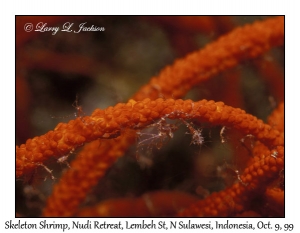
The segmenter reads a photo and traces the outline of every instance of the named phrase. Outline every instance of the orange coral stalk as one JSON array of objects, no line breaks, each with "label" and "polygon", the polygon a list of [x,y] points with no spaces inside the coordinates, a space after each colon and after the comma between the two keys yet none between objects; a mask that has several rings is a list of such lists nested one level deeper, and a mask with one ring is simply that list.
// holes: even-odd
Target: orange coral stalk
[{"label": "orange coral stalk", "polygon": [[[166,68],[162,71],[158,77],[154,77],[147,86],[143,87],[134,97],[135,100],[142,100],[148,97],[154,99],[160,96],[177,98],[182,96],[194,85],[218,73],[234,66],[240,61],[255,57],[266,51],[273,46],[279,45],[283,43],[283,17],[278,17],[237,29],[201,50],[197,52],[190,54],[186,58],[177,60],[173,65]],[[111,148],[110,154],[122,154],[117,145]],[[62,183],[68,183],[75,178],[70,175],[68,179],[62,179],[60,186],[66,186]],[[79,203],[79,197],[73,195],[71,203]],[[78,165],[89,163],[86,161],[83,163],[85,156],[81,156]],[[92,159],[96,161],[100,161],[98,151]],[[53,194],[51,200],[60,199],[60,195]],[[92,168],[81,174],[83,177],[86,172],[94,173],[94,169]],[[55,189],[67,191],[66,187],[59,188],[57,184]],[[85,150],[80,154],[90,153],[90,150]],[[57,205],[53,209],[58,210],[61,205]],[[88,190],[87,185],[81,189]],[[113,146],[109,142],[107,146]],[[95,183],[91,182],[90,187]],[[108,142],[103,142],[103,146]],[[52,214],[56,215],[55,210]],[[67,174],[72,172],[68,170]],[[69,193],[69,199],[72,194]],[[88,160],[92,160],[91,156]]]},{"label": "orange coral stalk", "polygon": [[[135,134],[136,132],[132,130],[130,131],[126,130],[126,132],[123,132],[127,137],[121,136],[113,140],[107,140],[105,141],[97,140],[85,145],[80,154],[78,154],[76,159],[70,164],[71,168],[62,176],[59,183],[54,186],[52,194],[47,201],[47,205],[43,212],[43,216],[72,216],[79,205],[84,199],[90,188],[96,185],[99,180],[99,177],[103,177],[107,169],[114,163],[116,159],[122,156],[128,145],[133,143],[136,139]],[[63,208],[58,208],[63,205]],[[113,146],[114,150],[111,150]]]},{"label": "orange coral stalk", "polygon": [[[284,148],[281,146],[272,148],[273,150],[268,149],[265,145],[258,142],[257,143],[253,150],[253,158],[249,161],[247,166],[240,178],[240,182],[218,193],[214,193],[206,199],[194,204],[179,214],[181,216],[233,216],[239,212],[247,210],[247,203],[251,203],[250,200],[258,194],[260,190],[266,188],[266,184],[277,178],[279,173],[284,167]],[[280,130],[283,125],[283,118],[284,114],[283,109],[283,102],[273,112],[270,116],[269,122],[272,118]],[[273,195],[269,191],[266,195]],[[277,208],[281,209],[283,208],[279,207]]]},{"label": "orange coral stalk", "polygon": [[160,23],[166,27],[170,30],[175,31],[179,31],[191,33],[199,32],[206,33],[211,33],[215,31],[217,27],[216,23],[214,21],[215,18],[211,16],[175,16],[177,17],[171,16],[156,16],[154,17],[144,17],[147,19]]},{"label": "orange coral stalk", "polygon": [[268,123],[274,128],[280,131],[280,132],[284,132],[284,104],[282,101],[269,117],[268,119]]},{"label": "orange coral stalk", "polygon": [[283,217],[284,215],[284,191],[278,188],[268,188],[265,193],[267,205],[266,207],[272,211],[273,215],[271,216],[278,216]]},{"label": "orange coral stalk", "polygon": [[[145,97],[157,98],[160,95],[167,97],[173,96],[177,98],[182,96],[189,88],[207,78],[235,65],[240,61],[254,57],[259,55],[271,47],[283,43],[283,17],[279,17],[245,27],[243,30],[238,29],[214,43],[208,46],[202,51],[194,53],[184,59],[179,60],[171,67],[165,68],[158,77],[153,79],[151,84],[136,95],[135,98],[141,100]],[[115,130],[114,120],[119,119],[105,113],[104,128],[100,130],[101,122],[95,119],[87,118],[76,119],[72,124],[62,124],[67,127],[64,130],[61,124],[55,130],[43,136],[29,140],[19,148],[17,146],[17,177],[30,173],[39,163],[43,163],[47,158],[52,156],[59,157],[71,151],[82,144],[95,138],[111,138],[115,137],[123,130],[127,127],[135,128],[140,126],[143,127],[151,121],[165,115],[159,114],[148,118],[139,113],[139,121],[131,125],[121,123]],[[75,202],[70,197],[72,190],[80,194],[81,199],[98,178],[102,176],[108,167],[120,156],[130,143],[134,137],[123,137],[126,139],[114,139],[123,145],[119,146],[111,140],[101,141],[95,141],[90,147],[90,151],[98,149],[103,150],[98,153],[83,158],[79,157],[78,167],[72,163],[72,168],[67,172],[74,174],[62,182],[67,182],[60,191],[54,191],[56,197],[60,197],[64,196],[63,200],[69,199],[70,204]],[[282,141],[283,135],[278,136],[276,130],[270,130],[268,126],[263,128],[264,132],[257,131],[256,136],[270,146]],[[230,125],[229,121],[230,117],[236,119],[233,111],[229,118],[225,120],[225,116],[216,113],[218,120],[210,120],[215,124],[225,121]],[[49,202],[53,209],[61,206],[66,203],[54,199]],[[80,189],[72,189],[76,185],[75,181],[77,174],[81,183],[84,188],[84,192]],[[267,135],[269,130],[276,134],[272,139],[269,138],[265,140],[265,135]],[[244,125],[241,129],[251,133],[256,126],[251,126],[247,130]],[[193,116],[204,121],[210,121],[209,117]],[[70,216],[74,211],[74,205],[65,214]],[[239,122],[231,125],[239,127],[243,122]],[[85,172],[90,179],[85,180],[83,175]],[[184,114],[176,116],[177,112],[174,117],[185,118]],[[124,115],[127,119],[135,115],[133,112],[132,115]],[[111,153],[107,147],[108,145],[114,148]],[[205,116],[207,109],[204,106],[204,113]],[[99,132],[94,133],[95,128]],[[246,123],[249,120],[247,115]],[[94,162],[95,157],[99,158]],[[62,212],[58,211],[57,213],[62,214]],[[191,115],[186,117],[190,119]],[[81,168],[86,165],[85,169]],[[75,171],[71,170],[76,167]],[[69,182],[73,179],[73,183]]]},{"label": "orange coral stalk", "polygon": [[136,100],[141,100],[145,98],[149,98],[153,99],[162,95],[166,98],[181,98],[192,87],[200,82],[225,70],[234,67],[243,60],[255,58],[267,51],[272,47],[283,44],[284,26],[284,17],[276,17],[260,22],[256,22],[253,24],[238,28],[234,30],[230,33],[220,38],[215,42],[211,43],[201,50],[190,54],[183,59],[178,59],[172,66],[168,66],[160,72],[159,76],[152,78],[148,84],[141,88],[139,92],[132,98]]},{"label": "orange coral stalk", "polygon": [[72,120],[68,123],[60,123],[54,130],[49,132],[42,136],[27,140],[27,142],[16,148],[16,157],[17,163],[16,172],[18,177],[30,172],[39,164],[51,157],[57,157],[69,153],[84,143],[97,139],[114,138],[120,135],[121,130],[128,128],[136,129],[144,127],[148,124],[158,119],[167,115],[172,119],[196,119],[203,122],[209,122],[212,124],[220,124],[233,127],[247,134],[251,133],[259,140],[269,146],[283,145],[283,136],[276,130],[265,124],[252,115],[246,114],[243,110],[224,105],[224,103],[204,100],[198,102],[194,102],[190,100],[158,99],[152,102],[149,98],[139,102],[132,100],[125,104],[118,104],[114,107],[110,107],[104,110],[96,109],[90,117],[88,116]]},{"label": "orange coral stalk", "polygon": [[198,200],[198,198],[189,194],[184,193],[176,191],[155,191],[157,192],[146,193],[138,198],[126,198],[112,199],[104,201],[93,207],[88,207],[81,210],[77,214],[77,216],[84,217],[88,217],[92,216],[95,217],[116,217],[120,216],[125,217],[132,217],[136,216],[140,217],[142,216],[147,217],[168,216],[172,216],[182,209],[186,207],[194,202]]},{"label": "orange coral stalk", "polygon": [[269,87],[270,90],[273,97],[274,97],[275,101],[283,101],[284,99],[284,88],[282,88],[284,85],[284,73],[276,61],[270,60],[270,56],[269,58],[267,54],[265,56],[256,62],[255,64],[257,68],[262,75],[263,78],[266,82]]},{"label": "orange coral stalk", "polygon": [[246,211],[242,213],[235,216],[236,217],[262,217],[262,216],[254,211]]},{"label": "orange coral stalk", "polygon": [[188,208],[180,213],[179,212],[179,216],[196,216],[200,217],[207,216],[234,216],[238,213],[246,210],[247,204],[251,203],[251,199],[255,197],[260,189],[266,185],[275,174],[278,174],[281,169],[283,169],[284,164],[283,161],[283,155],[284,151],[283,147],[276,147],[277,155],[277,159],[272,157],[272,151],[264,155],[264,158],[260,159],[255,165],[250,166],[250,168],[246,168],[241,178],[242,182],[237,183],[230,187],[224,190],[217,193],[214,193],[205,199],[193,204]]}]

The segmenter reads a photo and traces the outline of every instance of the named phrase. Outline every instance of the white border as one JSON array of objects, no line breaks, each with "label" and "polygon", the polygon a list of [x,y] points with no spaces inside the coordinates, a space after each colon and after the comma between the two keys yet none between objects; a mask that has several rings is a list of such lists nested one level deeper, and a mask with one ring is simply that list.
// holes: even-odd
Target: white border
[{"label": "white border", "polygon": [[[299,229],[299,224],[296,219],[300,207],[296,183],[299,183],[298,164],[300,164],[299,155],[299,128],[298,119],[299,105],[298,101],[299,76],[297,68],[299,67],[299,23],[297,22],[298,16],[296,1],[260,1],[256,0],[252,1],[159,1],[111,1],[107,2],[93,1],[62,1],[55,0],[46,2],[36,1],[1,1],[1,44],[1,77],[2,81],[0,86],[1,104],[2,102],[1,121],[2,125],[1,144],[4,149],[2,152],[1,169],[1,217],[0,225],[4,230],[4,220],[13,220],[15,215],[14,201],[15,172],[14,174],[15,159],[14,155],[15,121],[14,109],[15,103],[15,83],[14,79],[15,75],[15,47],[14,43],[15,21],[15,14],[21,15],[34,14],[42,15],[47,14],[94,14],[115,15],[166,14],[173,15],[182,14],[199,15],[203,14],[208,15],[230,14],[245,15],[271,15],[282,14],[286,15],[286,70],[285,74],[286,80],[286,99],[285,103],[286,113],[286,144],[285,148],[286,158],[286,219],[270,219],[272,224],[279,223],[294,223]],[[55,219],[56,222],[66,222],[72,220],[66,219]],[[28,219],[32,222],[38,222],[43,219]],[[244,219],[235,219],[237,223],[246,221]],[[249,219],[250,223],[260,221],[255,219]],[[204,219],[199,221],[207,222],[210,219]],[[135,222],[132,218],[128,220]],[[14,232],[19,232],[19,230],[14,230]],[[112,221],[111,218],[106,221]]]}]

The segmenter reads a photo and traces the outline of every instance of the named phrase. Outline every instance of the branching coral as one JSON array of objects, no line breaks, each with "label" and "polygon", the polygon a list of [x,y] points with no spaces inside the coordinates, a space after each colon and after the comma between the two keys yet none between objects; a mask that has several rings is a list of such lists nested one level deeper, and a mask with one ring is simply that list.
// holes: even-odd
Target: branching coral
[{"label": "branching coral", "polygon": [[[253,154],[242,171],[234,170],[237,182],[221,191],[213,193],[207,197],[187,207],[191,202],[175,210],[180,216],[233,216],[252,209],[251,204],[258,195],[266,191],[266,198],[273,197],[275,203],[279,203],[279,198],[269,190],[271,185],[278,177],[284,166],[283,103],[270,118],[268,124],[241,109],[228,106],[221,102],[203,100],[197,101],[177,99],[183,97],[191,88],[207,79],[235,66],[245,60],[256,58],[275,46],[283,45],[284,32],[283,17],[275,17],[236,29],[200,50],[192,53],[181,59],[176,60],[174,64],[163,69],[157,77],[153,77],[148,84],[143,87],[125,104],[120,104],[104,109],[97,109],[89,116],[80,116],[66,123],[60,123],[52,130],[41,136],[30,139],[16,148],[16,178],[32,175],[38,167],[43,167],[51,172],[44,164],[50,158],[65,159],[68,154],[85,144],[68,170],[54,187],[43,213],[46,216],[71,216],[77,214],[81,215],[79,206],[88,193],[105,174],[115,161],[122,156],[128,147],[136,141],[136,133],[152,124],[160,125],[158,137],[173,137],[173,129],[166,120],[177,120],[187,127],[193,138],[193,144],[202,146],[203,142],[196,133],[201,134],[201,130],[194,129],[191,122],[207,124],[211,127],[220,126],[237,130],[241,136],[255,138],[256,145],[250,150]],[[126,206],[126,202],[112,200],[110,206],[117,208],[119,202]],[[166,206],[166,212],[162,211],[158,213],[163,216],[170,214]],[[160,201],[159,194],[153,198],[153,203]],[[142,211],[130,215],[149,215]],[[91,210],[82,215],[98,212]],[[141,198],[130,202],[141,202]],[[101,210],[103,215],[103,207],[95,207]],[[180,208],[187,208],[183,212]]]}]

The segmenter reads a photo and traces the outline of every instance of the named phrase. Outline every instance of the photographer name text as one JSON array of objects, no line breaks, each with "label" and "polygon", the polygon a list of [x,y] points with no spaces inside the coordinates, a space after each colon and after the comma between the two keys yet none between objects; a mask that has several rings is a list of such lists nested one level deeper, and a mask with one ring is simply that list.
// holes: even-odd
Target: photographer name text
[{"label": "photographer name text", "polygon": [[48,26],[47,23],[41,22],[40,22],[35,25],[35,26],[31,23],[26,23],[24,26],[24,30],[27,32],[35,31],[38,32],[49,32],[53,35],[56,35],[59,31],[64,32],[71,33],[90,32],[102,32],[106,30],[104,29],[106,28],[93,25],[88,25],[87,22],[81,23],[77,26],[73,23],[69,22],[64,23],[62,26],[63,27],[53,26]]}]

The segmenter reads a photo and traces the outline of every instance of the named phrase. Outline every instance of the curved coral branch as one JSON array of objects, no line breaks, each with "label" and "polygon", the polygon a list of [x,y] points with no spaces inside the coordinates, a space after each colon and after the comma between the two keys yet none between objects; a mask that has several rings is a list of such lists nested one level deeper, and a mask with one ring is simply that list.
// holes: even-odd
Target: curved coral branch
[{"label": "curved coral branch", "polygon": [[237,213],[244,211],[248,208],[247,203],[251,203],[250,201],[255,198],[261,188],[266,187],[266,184],[270,182],[274,177],[277,174],[284,168],[284,148],[280,146],[275,148],[277,153],[275,159],[272,155],[274,151],[266,150],[264,154],[259,154],[256,158],[256,162],[246,169],[241,177],[242,182],[236,183],[231,187],[217,193],[214,193],[205,199],[195,203],[185,210],[178,214],[180,216],[196,216],[200,217],[207,216],[233,216]]},{"label": "curved coral branch", "polygon": [[[233,216],[245,210],[251,206],[246,205],[259,194],[261,190],[264,190],[271,181],[277,178],[284,167],[284,146],[275,146],[271,149],[267,147],[259,142],[258,141],[253,151],[253,158],[248,163],[248,165],[245,169],[240,178],[240,182],[218,193],[214,193],[207,198],[191,205],[190,207],[180,213],[179,216]],[[281,130],[283,125],[284,107],[283,102],[273,112],[269,118],[269,122],[273,122]],[[279,198],[275,201],[280,202],[281,193]],[[280,132],[283,138],[283,131]],[[266,194],[270,196],[270,191]]]},{"label": "curved coral branch", "polygon": [[[171,119],[197,119],[202,122],[209,122],[212,124],[220,124],[238,129],[247,134],[251,134],[271,148],[278,146],[283,145],[283,138],[280,133],[256,118],[246,113],[242,110],[233,108],[225,105],[221,102],[217,102],[204,100],[197,102],[170,99],[166,100],[160,99],[153,101],[148,99],[138,102],[131,100],[126,104],[119,104],[114,107],[110,107],[105,110],[96,110],[90,117],[78,118],[66,124],[59,124],[54,131],[43,136],[34,138],[26,145],[21,145],[17,151],[18,167],[17,171],[23,173],[28,172],[49,157],[49,154],[54,155],[55,152],[62,151],[62,148],[70,151],[85,142],[106,136],[111,137],[117,135],[123,130],[129,128],[135,129],[144,127],[148,124],[163,117],[167,116]],[[107,167],[104,157],[100,167],[106,169]],[[245,173],[245,181],[248,182],[253,178]],[[33,142],[36,146],[34,152],[31,151]],[[46,147],[45,145],[56,145],[56,148]],[[68,135],[64,137],[56,137],[53,135]],[[89,183],[85,176],[82,182]],[[50,204],[51,208],[55,209],[56,204]],[[280,157],[275,161],[283,163]],[[62,194],[63,197],[68,198],[67,193]],[[265,172],[260,170],[257,173],[262,174]],[[70,214],[71,208],[66,208]],[[274,159],[267,162],[274,163]],[[100,168],[99,172],[103,172]]]},{"label": "curved coral branch", "polygon": [[194,86],[200,82],[209,78],[225,70],[233,67],[244,60],[255,58],[267,51],[274,46],[278,46],[283,44],[284,26],[284,17],[275,17],[270,19],[241,27],[234,30],[228,34],[223,36],[216,41],[211,43],[201,50],[191,53],[183,59],[178,59],[174,64],[163,69],[157,77],[153,77],[148,84],[141,88],[137,94],[132,98],[136,100],[141,100],[145,98],[149,98],[153,99],[162,96],[166,98],[180,98],[184,95]]},{"label": "curved coral branch", "polygon": [[[37,166],[41,166],[50,157],[58,158],[69,153],[89,141],[93,141],[82,150],[81,155],[71,164],[72,168],[67,171],[59,184],[54,187],[53,195],[49,199],[43,215],[50,216],[70,216],[74,214],[79,204],[84,198],[86,194],[117,158],[121,156],[128,146],[134,141],[136,129],[140,129],[166,116],[173,119],[181,119],[186,120],[195,119],[213,124],[220,124],[241,130],[245,134],[252,134],[268,147],[257,148],[256,153],[261,155],[261,151],[265,150],[267,158],[254,157],[263,165],[255,165],[251,162],[241,177],[243,184],[247,181],[250,185],[246,187],[241,183],[232,187],[231,191],[237,195],[237,199],[233,201],[225,195],[228,200],[226,205],[230,207],[226,214],[233,210],[243,209],[245,201],[238,198],[249,192],[248,188],[258,189],[257,180],[262,177],[262,184],[268,182],[269,178],[283,165],[282,156],[283,135],[280,128],[273,127],[276,123],[268,125],[239,109],[229,107],[220,102],[204,101],[195,102],[169,99],[152,101],[144,98],[156,99],[158,96],[180,98],[193,86],[210,77],[235,66],[242,61],[257,57],[272,47],[283,44],[284,26],[284,17],[275,17],[237,29],[201,50],[193,53],[182,59],[177,60],[174,64],[163,69],[159,75],[155,77],[134,96],[134,100],[103,110],[97,110],[89,117],[78,118],[66,124],[59,124],[55,129],[42,136],[30,139],[24,144],[17,148],[16,161],[16,175],[20,177],[32,173]],[[208,210],[207,215],[215,215],[216,212],[210,212],[221,203]],[[214,200],[214,195],[206,200]],[[94,140],[97,139],[111,139],[115,140]],[[224,207],[220,207],[221,211],[222,216]],[[141,102],[134,102],[138,100],[144,100]]]},{"label": "curved coral branch", "polygon": [[196,119],[202,122],[209,122],[212,124],[221,124],[227,126],[233,127],[247,134],[252,134],[259,140],[271,147],[278,145],[283,145],[283,138],[281,134],[253,116],[245,113],[243,110],[224,105],[224,103],[204,100],[198,102],[194,102],[190,100],[158,99],[152,102],[149,98],[139,102],[132,100],[125,104],[118,104],[114,107],[110,107],[104,110],[98,109],[89,117],[78,118],[67,123],[59,123],[55,129],[42,136],[27,140],[26,144],[22,144],[17,150],[16,156],[17,158],[17,177],[21,176],[25,173],[29,173],[40,163],[53,156],[57,157],[70,152],[84,143],[100,138],[114,138],[120,135],[121,131],[128,128],[135,129],[142,128],[154,121],[167,115],[171,119]]},{"label": "curved coral branch", "polygon": [[284,131],[284,104],[282,101],[278,106],[268,118],[268,123],[274,128],[278,130],[283,133]]},{"label": "curved coral branch", "polygon": [[111,199],[100,203],[95,206],[85,208],[81,210],[77,214],[77,216],[84,217],[96,216],[99,217],[116,217],[120,216],[125,217],[132,217],[136,216],[140,217],[142,216],[147,217],[168,216],[172,216],[182,209],[185,208],[194,202],[198,200],[198,198],[194,196],[189,194],[176,191],[155,191],[157,192],[144,193],[141,197],[137,198],[127,198]]},{"label": "curved coral branch", "polygon": [[[174,64],[163,69],[159,76],[152,78],[149,84],[140,89],[133,98],[136,100],[142,100],[149,97],[154,99],[160,96],[169,97],[180,98],[194,85],[220,72],[237,65],[240,61],[259,56],[270,48],[282,44],[284,31],[283,17],[276,17],[237,29],[213,43],[200,50],[189,55],[182,59],[177,60]],[[100,179],[104,173],[98,173],[98,166],[95,164],[104,164],[100,158],[107,157],[116,158],[123,154],[130,143],[125,143],[133,140],[129,138],[121,137],[116,144],[112,142],[105,141],[101,144],[104,148],[111,147],[110,151],[102,151],[92,152],[90,148],[95,147],[99,147],[98,142],[90,142],[96,144],[83,149],[80,153],[80,155],[71,165],[79,168],[84,164],[89,164],[88,169],[78,170],[75,174],[71,169],[63,176],[60,183],[54,187],[54,191],[48,202],[48,206],[44,212],[47,215],[58,215],[58,213],[67,216],[74,212],[76,208],[83,199],[87,191],[97,183],[96,173]],[[68,191],[69,186],[65,185],[71,183],[73,179],[79,176],[83,177],[88,174],[94,178],[89,182],[80,188],[77,184],[73,187],[81,195],[75,195]],[[68,211],[64,208],[60,208],[62,202],[67,198],[67,195],[72,205]],[[115,160],[112,159],[107,166],[110,166]],[[61,193],[67,193],[62,197]],[[94,160],[94,163],[89,162]]]},{"label": "curved coral branch", "polygon": [[[53,187],[53,191],[47,202],[47,205],[43,212],[43,216],[70,216],[74,215],[79,205],[84,199],[90,190],[90,187],[94,187],[99,181],[99,177],[103,177],[110,166],[115,162],[117,158],[121,157],[128,146],[128,144],[132,144],[136,139],[135,134],[136,132],[132,130],[127,130],[123,132],[127,137],[121,136],[112,140],[97,140],[85,145],[76,158],[70,165],[72,169],[70,169],[61,177],[60,182]],[[62,203],[64,207],[61,209]]]}]

